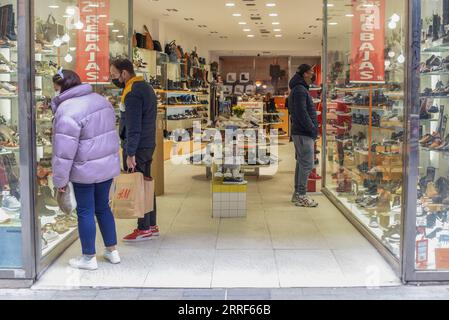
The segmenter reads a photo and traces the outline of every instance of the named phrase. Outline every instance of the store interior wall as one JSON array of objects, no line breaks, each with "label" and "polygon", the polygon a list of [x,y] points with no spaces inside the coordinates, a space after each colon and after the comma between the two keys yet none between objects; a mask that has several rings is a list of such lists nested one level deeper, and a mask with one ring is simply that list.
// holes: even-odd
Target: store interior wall
[{"label": "store interior wall", "polygon": [[249,80],[254,83],[257,81],[267,82],[271,82],[270,69],[270,65],[279,64],[282,70],[286,70],[286,77],[281,78],[280,84],[280,88],[286,88],[288,83],[287,77],[289,73],[288,65],[289,57],[268,57],[246,56],[225,56],[220,58],[220,73],[226,78],[227,73],[237,73],[237,76],[246,72],[250,74]]}]

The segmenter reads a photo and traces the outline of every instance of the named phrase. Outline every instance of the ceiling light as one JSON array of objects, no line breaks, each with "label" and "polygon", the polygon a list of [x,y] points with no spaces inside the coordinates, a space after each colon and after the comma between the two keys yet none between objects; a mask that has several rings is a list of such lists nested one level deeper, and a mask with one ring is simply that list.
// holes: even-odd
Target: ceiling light
[{"label": "ceiling light", "polygon": [[233,7],[236,5],[233,3],[226,3],[225,6],[228,7]]},{"label": "ceiling light", "polygon": [[73,7],[67,7],[66,12],[67,14],[71,16],[75,15],[76,11],[77,10]]},{"label": "ceiling light", "polygon": [[334,7],[334,4],[330,3],[329,4],[328,2],[327,7]]},{"label": "ceiling light", "polygon": [[246,25],[248,23],[244,22],[239,22],[239,25]]},{"label": "ceiling light", "polygon": [[236,17],[241,17],[241,14],[239,13],[234,13],[233,16]]},{"label": "ceiling light", "polygon": [[57,5],[49,5],[48,7],[52,9],[56,9],[60,7]]},{"label": "ceiling light", "polygon": [[392,21],[397,23],[398,22],[400,21],[400,17],[399,15],[395,13],[395,14],[392,15],[391,19]]},{"label": "ceiling light", "polygon": [[106,24],[106,25],[111,26],[112,26],[115,24],[111,22],[107,23]]},{"label": "ceiling light", "polygon": [[281,34],[277,34],[276,33],[275,37],[279,38],[283,36]]},{"label": "ceiling light", "polygon": [[272,25],[280,25],[280,22],[272,22]]},{"label": "ceiling light", "polygon": [[393,30],[394,29],[398,28],[397,27],[397,23],[393,21],[391,21],[390,23],[389,21],[388,27]]},{"label": "ceiling light", "polygon": [[272,17],[276,17],[279,15],[276,13],[270,13],[269,16]]},{"label": "ceiling light", "polygon": [[402,53],[398,58],[398,60],[397,58],[398,63],[403,64],[405,61],[405,57]]},{"label": "ceiling light", "polygon": [[272,31],[277,32],[281,32],[281,29],[275,29]]},{"label": "ceiling light", "polygon": [[117,33],[121,32],[117,29],[112,30],[113,33]]},{"label": "ceiling light", "polygon": [[354,14],[347,14],[344,16],[349,17],[354,17]]},{"label": "ceiling light", "polygon": [[338,23],[336,22],[329,22],[329,25],[338,25]]},{"label": "ceiling light", "polygon": [[250,29],[243,29],[244,32],[250,32],[252,30]]},{"label": "ceiling light", "polygon": [[247,35],[247,37],[252,38],[256,36],[251,34],[249,35]]},{"label": "ceiling light", "polygon": [[269,7],[274,7],[277,5],[274,3],[267,3],[266,6]]}]

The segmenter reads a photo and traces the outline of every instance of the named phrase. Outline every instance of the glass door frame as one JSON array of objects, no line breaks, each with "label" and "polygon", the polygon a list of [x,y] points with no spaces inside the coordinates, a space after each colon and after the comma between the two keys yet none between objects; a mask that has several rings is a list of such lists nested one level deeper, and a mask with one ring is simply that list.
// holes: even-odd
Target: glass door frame
[{"label": "glass door frame", "polygon": [[[40,234],[41,234],[38,214],[35,210],[35,186],[37,185],[36,176],[36,171],[37,169],[35,165],[31,165],[33,172],[32,171],[31,193],[32,203],[34,215],[34,240],[33,245],[35,252],[35,257],[36,271],[35,278],[38,279],[55,260],[71,245],[78,239],[78,232],[74,232],[46,256],[42,258],[42,251],[40,247]],[[132,57],[132,37],[134,32],[133,21],[133,0],[128,0],[128,53],[129,57]],[[32,153],[30,164],[35,164],[37,159],[36,150],[36,124],[34,120],[32,122],[32,132],[30,149]],[[34,37],[35,33],[34,26],[34,5],[37,0],[29,0],[31,8],[30,17],[30,28],[32,44],[34,44]],[[32,98],[32,114],[28,115],[33,119],[36,119],[35,96],[33,93]],[[33,67],[29,71],[32,82],[31,92],[35,92],[34,87],[35,71]],[[34,67],[34,45],[30,45],[30,65]]]},{"label": "glass door frame", "polygon": [[449,281],[449,271],[428,270],[424,271],[417,270],[415,265],[416,247],[417,200],[417,183],[419,175],[419,143],[420,137],[419,133],[420,121],[419,113],[420,107],[420,80],[421,44],[421,0],[408,0],[408,23],[407,64],[407,74],[406,79],[407,97],[407,105],[410,106],[407,110],[407,117],[405,137],[407,142],[406,145],[405,173],[406,181],[405,189],[406,193],[406,199],[405,208],[406,212],[404,225],[405,229],[403,256],[403,262],[402,275],[405,282],[438,282]]},{"label": "glass door frame", "polygon": [[[404,244],[410,242],[405,236],[411,232],[405,233],[404,229],[405,223],[411,223],[406,217],[407,213],[404,203],[407,198],[407,189],[404,183],[402,200],[403,202],[401,220],[401,256],[399,259],[378,240],[366,225],[362,224],[338,199],[327,187],[326,171],[327,167],[327,138],[324,124],[327,119],[327,100],[328,88],[327,77],[329,70],[328,59],[327,55],[328,49],[328,6],[329,0],[323,0],[323,46],[322,51],[323,79],[323,90],[322,97],[324,98],[322,102],[323,108],[323,112],[322,116],[323,122],[323,136],[322,159],[321,163],[322,169],[323,183],[322,192],[342,213],[349,221],[379,252],[383,256],[393,269],[397,275],[404,279],[404,269],[403,271],[405,253]],[[402,0],[405,4],[405,13],[410,11],[410,4],[412,0]],[[407,97],[408,87],[406,82],[404,89],[405,99],[405,106],[408,102]],[[404,14],[405,24],[408,28],[410,22],[408,16]],[[404,155],[407,152],[408,142],[404,143]],[[404,177],[407,177],[407,166],[404,166]],[[405,34],[410,34],[408,29]],[[405,46],[408,47],[407,40]],[[416,210],[416,200],[415,203],[415,212]],[[416,190],[416,182],[415,187]]]}]

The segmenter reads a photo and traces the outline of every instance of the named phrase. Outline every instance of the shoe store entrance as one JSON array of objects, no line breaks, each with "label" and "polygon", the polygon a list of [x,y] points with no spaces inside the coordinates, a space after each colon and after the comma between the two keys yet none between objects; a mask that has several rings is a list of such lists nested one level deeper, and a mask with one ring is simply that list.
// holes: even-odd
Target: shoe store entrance
[{"label": "shoe store entrance", "polygon": [[[334,287],[399,285],[399,276],[380,253],[321,191],[328,183],[331,187],[337,181],[337,196],[353,192],[348,173],[339,161],[340,143],[351,125],[366,135],[368,124],[351,124],[350,111],[337,109],[326,118],[323,100],[327,97],[323,83],[327,79],[337,85],[328,101],[364,98],[364,93],[340,96],[340,88],[346,85],[347,58],[351,48],[347,33],[352,29],[353,8],[338,0],[327,6],[338,11],[338,21],[323,29],[323,4],[319,1],[187,1],[170,0],[163,3],[134,0],[132,5],[131,50],[136,73],[153,86],[157,99],[157,147],[153,156],[152,170],[157,198],[149,230],[138,230],[136,220],[117,220],[118,248],[121,258],[121,264],[111,264],[112,256],[97,254],[95,271],[75,271],[73,258],[80,255],[81,245],[77,240],[43,273],[35,288],[86,286],[122,287],[226,287]],[[102,92],[119,109],[121,92],[106,86]],[[120,43],[120,18],[108,23],[115,42]],[[374,103],[389,104],[390,98],[376,93],[372,88]],[[323,56],[323,30],[329,33],[329,43]],[[361,197],[364,206],[376,209],[374,202]],[[386,10],[403,15],[403,8],[397,6]],[[335,56],[332,69],[326,69],[326,60]],[[102,238],[97,236],[97,251],[104,246]],[[334,137],[334,131],[338,131],[334,142],[327,142],[327,135]],[[344,143],[344,153],[351,149]]]}]

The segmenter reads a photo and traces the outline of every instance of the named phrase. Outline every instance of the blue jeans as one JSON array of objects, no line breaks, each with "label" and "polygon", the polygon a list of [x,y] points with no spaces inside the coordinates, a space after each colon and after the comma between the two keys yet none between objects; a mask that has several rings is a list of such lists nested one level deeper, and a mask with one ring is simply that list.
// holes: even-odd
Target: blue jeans
[{"label": "blue jeans", "polygon": [[105,182],[96,184],[83,184],[73,183],[77,206],[78,222],[79,234],[82,247],[82,253],[85,255],[95,255],[96,228],[95,215],[97,218],[98,224],[103,237],[104,243],[106,247],[111,247],[117,245],[117,238],[115,222],[109,203],[109,194],[113,179]]}]

